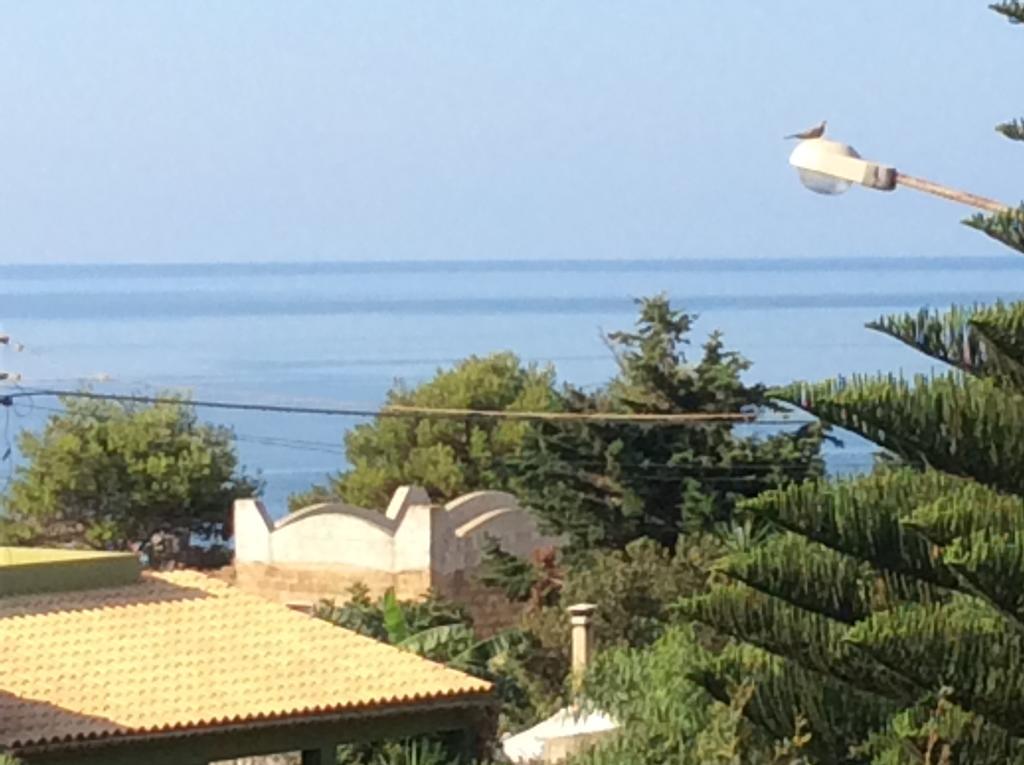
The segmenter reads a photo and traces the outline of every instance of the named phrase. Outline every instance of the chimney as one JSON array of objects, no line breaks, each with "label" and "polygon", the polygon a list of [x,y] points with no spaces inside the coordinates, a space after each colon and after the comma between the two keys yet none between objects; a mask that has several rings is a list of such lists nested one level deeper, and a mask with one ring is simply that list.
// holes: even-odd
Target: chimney
[{"label": "chimney", "polygon": [[598,606],[593,604],[582,603],[573,605],[568,608],[571,619],[571,667],[573,675],[578,679],[582,677],[591,659],[593,650],[592,616]]}]

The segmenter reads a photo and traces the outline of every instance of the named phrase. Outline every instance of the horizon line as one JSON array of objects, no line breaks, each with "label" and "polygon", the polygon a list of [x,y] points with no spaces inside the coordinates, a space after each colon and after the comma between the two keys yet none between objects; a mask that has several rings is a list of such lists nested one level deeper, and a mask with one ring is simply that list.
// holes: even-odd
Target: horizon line
[{"label": "horizon line", "polygon": [[532,267],[572,268],[586,266],[627,268],[674,267],[724,268],[741,265],[761,270],[771,266],[795,266],[830,263],[840,266],[853,264],[911,268],[928,263],[955,264],[960,268],[997,267],[1009,265],[1017,261],[1024,267],[1024,260],[1012,253],[997,254],[937,255],[806,255],[762,257],[742,256],[655,257],[647,258],[526,257],[518,258],[404,258],[380,259],[233,260],[127,261],[0,262],[0,272],[10,269],[24,272],[68,269],[108,271],[123,270],[229,268],[279,269],[356,268],[389,270],[403,268],[429,268],[475,270],[499,270],[510,267]]}]

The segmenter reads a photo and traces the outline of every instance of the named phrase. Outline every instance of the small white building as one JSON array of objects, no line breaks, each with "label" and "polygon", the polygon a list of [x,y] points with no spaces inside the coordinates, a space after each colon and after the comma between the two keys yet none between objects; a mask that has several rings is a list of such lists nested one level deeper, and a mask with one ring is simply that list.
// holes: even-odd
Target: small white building
[{"label": "small white building", "polygon": [[[561,709],[548,718],[530,728],[505,738],[502,743],[502,751],[509,762],[525,765],[536,763],[556,763],[609,735],[620,727],[609,715],[597,710],[588,710],[579,704]],[[591,604],[578,604],[569,607],[572,627],[572,672],[578,680],[586,669],[593,651],[592,616],[597,607]]]}]

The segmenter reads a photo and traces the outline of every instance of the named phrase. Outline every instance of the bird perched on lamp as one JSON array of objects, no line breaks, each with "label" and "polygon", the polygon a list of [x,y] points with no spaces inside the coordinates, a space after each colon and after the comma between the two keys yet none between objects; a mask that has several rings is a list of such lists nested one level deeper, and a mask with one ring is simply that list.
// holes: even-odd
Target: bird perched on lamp
[{"label": "bird perched on lamp", "polygon": [[823,120],[819,125],[802,132],[789,135],[784,137],[785,140],[792,139],[804,140],[821,138],[824,133],[828,122]]}]

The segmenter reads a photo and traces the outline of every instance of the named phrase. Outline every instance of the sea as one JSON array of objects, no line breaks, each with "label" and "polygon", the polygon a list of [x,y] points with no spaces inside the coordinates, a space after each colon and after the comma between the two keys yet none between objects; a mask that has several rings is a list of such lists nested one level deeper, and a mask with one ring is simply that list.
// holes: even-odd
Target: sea
[{"label": "sea", "polygon": [[[12,339],[0,352],[0,370],[21,376],[17,382],[0,383],[0,393],[20,389],[77,390],[153,395],[169,391],[189,393],[194,399],[253,404],[374,410],[397,380],[414,385],[468,355],[510,350],[527,362],[555,366],[560,380],[593,387],[606,382],[616,369],[602,335],[633,325],[637,298],[665,293],[677,307],[698,315],[689,353],[694,359],[709,331],[722,330],[727,345],[753,361],[746,379],[773,384],[870,372],[926,373],[943,367],[901,344],[865,328],[865,323],[890,313],[1024,298],[1024,258],[967,254],[960,257],[767,258],[631,260],[527,260],[25,265],[0,265],[0,331]],[[201,408],[202,418],[233,428],[242,464],[265,479],[264,503],[274,517],[284,514],[288,496],[345,467],[344,433],[367,418]],[[12,451],[0,464],[0,487],[19,459],[15,445],[19,431],[40,428],[60,404],[54,397],[38,395],[0,409],[0,456]],[[841,443],[828,446],[827,464],[838,475],[871,468],[875,447],[851,434],[839,433]]]}]

